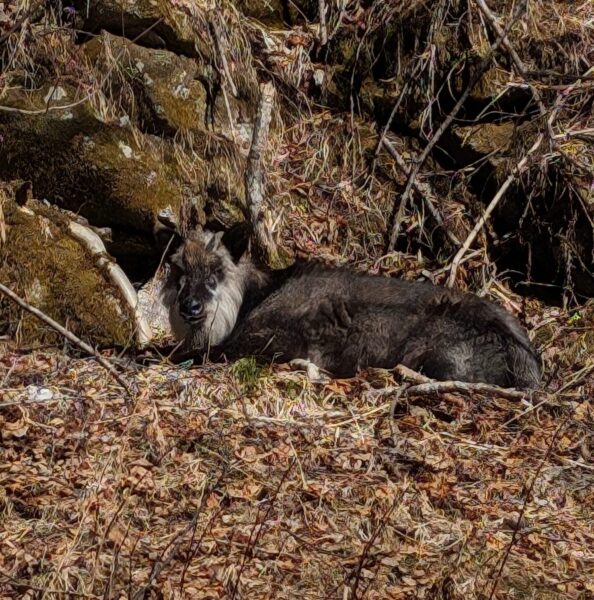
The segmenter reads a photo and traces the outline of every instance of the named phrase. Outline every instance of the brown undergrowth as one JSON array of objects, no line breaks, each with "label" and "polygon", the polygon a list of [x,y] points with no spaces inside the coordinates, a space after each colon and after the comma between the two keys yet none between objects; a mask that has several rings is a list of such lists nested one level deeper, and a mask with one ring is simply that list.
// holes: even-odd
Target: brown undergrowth
[{"label": "brown undergrowth", "polygon": [[533,311],[530,319],[547,367],[548,391],[522,401],[478,394],[415,397],[387,371],[372,371],[359,378],[314,386],[302,375],[277,366],[259,367],[246,358],[231,366],[208,366],[187,370],[161,365],[142,368],[128,365],[128,376],[139,388],[132,404],[92,360],[69,358],[57,351],[15,352],[5,348],[0,364],[0,415],[2,436],[0,592],[10,598],[424,598],[590,598],[594,592],[594,521],[592,312],[591,307],[570,317],[559,310]]}]

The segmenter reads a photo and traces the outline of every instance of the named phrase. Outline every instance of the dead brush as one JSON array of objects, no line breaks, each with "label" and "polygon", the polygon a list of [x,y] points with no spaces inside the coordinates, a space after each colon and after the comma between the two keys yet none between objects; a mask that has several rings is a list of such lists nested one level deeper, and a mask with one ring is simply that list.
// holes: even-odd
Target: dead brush
[{"label": "dead brush", "polygon": [[[548,397],[541,405],[478,393],[406,394],[406,385],[387,371],[316,387],[298,374],[275,368],[258,380],[257,393],[242,393],[238,380],[253,381],[255,374],[249,364],[243,374],[227,366],[183,372],[161,364],[138,372],[140,392],[132,412],[123,414],[121,400],[98,365],[49,351],[25,356],[2,354],[0,368],[14,365],[1,393],[16,400],[27,395],[28,375],[34,368],[38,383],[60,391],[53,401],[28,405],[25,417],[15,406],[2,409],[3,446],[13,466],[3,479],[2,520],[5,558],[13,568],[0,570],[0,587],[9,598],[40,592],[55,599],[65,594],[95,597],[121,593],[131,598],[148,588],[173,595],[182,587],[187,597],[230,597],[234,588],[243,595],[266,598],[345,597],[354,590],[358,597],[430,597],[445,584],[453,598],[480,598],[489,593],[516,528],[515,540],[497,582],[497,599],[516,594],[579,598],[588,590],[594,570],[590,539],[593,520],[590,498],[593,475],[587,457],[592,450],[591,377],[575,381],[576,387]],[[593,315],[583,312],[584,323],[567,323],[567,315],[547,315],[535,306],[534,326],[553,317],[570,328],[547,332],[551,355],[568,354],[551,381],[553,390],[572,380],[574,350],[581,344],[579,330]],[[554,432],[565,417],[570,417],[555,441]],[[12,435],[24,429],[27,443]],[[516,526],[518,514],[525,504],[522,522]],[[31,516],[38,505],[50,508]],[[388,417],[396,400],[396,418]],[[532,495],[526,495],[526,482],[532,485]]]}]

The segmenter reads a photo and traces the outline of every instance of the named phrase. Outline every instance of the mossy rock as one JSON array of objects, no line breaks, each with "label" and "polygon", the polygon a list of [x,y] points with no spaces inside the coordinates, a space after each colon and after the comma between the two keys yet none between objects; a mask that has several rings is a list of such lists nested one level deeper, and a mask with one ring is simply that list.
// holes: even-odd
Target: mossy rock
[{"label": "mossy rock", "polygon": [[74,7],[77,14],[75,24],[83,31],[96,34],[103,30],[118,36],[125,37],[146,47],[164,49],[196,60],[201,69],[215,68],[220,59],[220,50],[212,35],[213,24],[216,23],[224,47],[229,68],[240,99],[254,101],[258,96],[257,76],[252,61],[252,48],[242,29],[241,17],[228,1],[220,0],[216,11],[202,3],[175,3],[170,0],[106,0],[91,2],[84,0],[74,0]]},{"label": "mossy rock", "polygon": [[[55,221],[18,206],[8,185],[0,185],[0,207],[6,224],[6,240],[0,244],[0,280],[28,302],[85,340],[100,346],[128,346],[134,342],[135,320],[118,292],[85,249],[69,235],[62,225],[63,217],[57,213]],[[54,344],[63,342],[59,334],[6,298],[0,297],[0,330],[2,334],[12,336],[20,345]],[[43,212],[52,211],[47,206]]]},{"label": "mossy rock", "polygon": [[[207,106],[207,93],[201,82],[197,80],[198,68],[194,60],[163,50],[146,48],[135,44],[124,38],[103,32],[85,45],[82,50],[98,74],[108,73],[115,57],[118,57],[116,68],[107,82],[112,96],[121,100],[129,100],[126,107],[128,114],[132,117],[136,116],[142,129],[157,134],[172,135],[179,131],[196,130],[205,129]],[[126,94],[125,85],[130,85],[131,94]]]},{"label": "mossy rock", "polygon": [[96,33],[102,29],[118,35],[124,35],[132,39],[139,38],[146,47],[167,48],[188,56],[199,56],[201,48],[197,44],[195,33],[191,19],[180,10],[176,9],[169,0],[106,0],[90,2],[86,0],[74,0],[73,6],[76,11],[77,23],[83,31]]},{"label": "mossy rock", "polygon": [[508,173],[510,166],[507,159],[517,134],[517,127],[515,123],[514,122],[488,123],[470,126],[453,126],[451,132],[447,137],[452,146],[451,151],[458,165],[469,165],[480,161],[483,165],[483,171],[490,171],[489,178],[494,176],[497,181],[502,181]]},{"label": "mossy rock", "polygon": [[[128,126],[104,123],[96,117],[86,102],[67,110],[43,111],[48,91],[44,89],[31,94],[18,91],[3,100],[3,104],[40,112],[38,114],[0,113],[0,135],[3,141],[0,147],[0,177],[7,179],[19,178],[32,181],[36,194],[59,206],[81,214],[89,219],[94,225],[127,227],[141,231],[152,232],[157,213],[169,205],[174,211],[178,209],[183,198],[188,198],[201,207],[204,188],[200,160],[194,160],[192,177],[182,171],[182,165],[175,159],[173,146],[162,139],[141,133]],[[71,89],[64,89],[61,103],[75,97]]]}]

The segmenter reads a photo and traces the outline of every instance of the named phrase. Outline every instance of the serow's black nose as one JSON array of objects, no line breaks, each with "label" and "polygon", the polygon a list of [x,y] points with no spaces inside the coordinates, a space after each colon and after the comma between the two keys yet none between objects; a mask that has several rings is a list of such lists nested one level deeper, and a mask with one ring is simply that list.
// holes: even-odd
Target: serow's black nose
[{"label": "serow's black nose", "polygon": [[203,303],[195,299],[192,299],[183,306],[181,313],[184,319],[191,322],[200,320],[202,318],[204,311],[204,307]]}]

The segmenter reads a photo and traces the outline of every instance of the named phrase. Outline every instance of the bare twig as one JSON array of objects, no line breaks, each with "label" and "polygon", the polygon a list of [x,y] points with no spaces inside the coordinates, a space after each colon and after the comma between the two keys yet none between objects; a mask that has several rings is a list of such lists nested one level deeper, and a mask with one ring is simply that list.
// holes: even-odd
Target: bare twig
[{"label": "bare twig", "polygon": [[[410,86],[410,82],[408,80],[402,88],[399,95],[383,128],[378,141],[374,155],[374,159],[371,171],[373,173],[375,169],[376,162],[382,148],[385,139],[391,127],[392,122],[406,95]],[[416,70],[411,74],[413,78],[416,74]]]},{"label": "bare twig", "polygon": [[263,216],[264,193],[263,184],[262,163],[267,142],[269,129],[275,97],[275,89],[273,83],[269,82],[261,86],[261,94],[246,168],[245,181],[248,216],[252,230],[252,235],[256,245],[256,251],[265,262],[269,264],[272,257],[276,255],[276,248],[273,238],[265,226]]},{"label": "bare twig", "polygon": [[473,89],[490,66],[494,54],[502,43],[507,33],[515,22],[526,9],[527,0],[522,0],[518,5],[506,28],[490,47],[489,51],[480,64],[474,75],[452,110],[444,120],[419,157],[415,161],[410,171],[404,191],[400,199],[400,204],[394,220],[387,249],[394,250],[406,208],[410,197],[414,182],[422,166],[437,143],[454,120],[468,98]]},{"label": "bare twig", "polygon": [[[413,184],[414,190],[419,194],[436,223],[442,228],[445,234],[455,247],[459,247],[461,242],[447,227],[440,212],[431,198],[433,195],[431,188],[428,184],[415,180]],[[388,139],[382,138],[382,145],[390,154],[404,173],[408,176],[410,175],[410,170],[400,154]]]},{"label": "bare twig", "polygon": [[42,10],[44,2],[41,0],[30,7],[26,13],[19,20],[14,23],[8,31],[0,36],[0,45],[2,45],[11,35],[20,31],[22,27],[32,21],[34,21],[43,14]]},{"label": "bare twig", "polygon": [[192,532],[188,547],[188,556],[186,561],[185,561],[180,579],[179,590],[181,596],[183,597],[186,573],[192,561],[199,550],[203,540],[207,533],[212,527],[215,521],[224,509],[224,504],[222,503],[214,513],[213,513],[204,527],[197,541],[195,543],[195,538],[198,522],[197,518],[192,525]]},{"label": "bare twig", "polygon": [[80,349],[94,357],[114,378],[126,391],[131,397],[134,392],[126,381],[110,362],[103,357],[92,347],[38,309],[32,306],[0,282],[0,292],[9,298],[21,307],[45,323]]},{"label": "bare twig", "polygon": [[198,520],[203,510],[209,495],[218,488],[226,475],[226,468],[219,476],[215,482],[207,487],[202,489],[201,499],[192,519],[186,528],[171,540],[162,551],[154,564],[146,584],[134,595],[133,600],[142,600],[146,598],[154,582],[171,562],[178,552],[184,540],[185,536],[188,532],[192,532],[191,539],[193,541]]},{"label": "bare twig", "polygon": [[[532,154],[536,152],[541,145],[545,138],[545,134],[541,133],[526,154],[516,166],[495,195],[487,207],[484,213],[479,220],[454,258],[452,262],[450,274],[447,283],[448,287],[452,287],[455,281],[457,269],[463,257],[476,237],[499,202],[516,177],[524,171]],[[565,99],[572,90],[581,83],[581,79],[564,89],[564,91],[558,94],[546,124],[549,138],[552,143],[555,143],[556,135],[552,134],[554,122],[563,105]],[[583,77],[587,77],[594,71],[594,67],[590,67],[584,74]]]},{"label": "bare twig", "polygon": [[470,233],[462,246],[458,251],[453,259],[450,272],[447,283],[447,287],[452,287],[455,282],[458,267],[465,254],[485,224],[491,214],[515,179],[524,172],[532,155],[538,150],[545,138],[544,134],[540,134],[532,146],[525,155],[519,162],[499,189]]},{"label": "bare twig", "polygon": [[522,391],[511,388],[502,388],[496,385],[481,383],[471,383],[459,381],[438,381],[418,384],[411,387],[406,390],[407,396],[418,396],[454,392],[461,392],[466,394],[479,393],[505,398],[512,400],[520,400],[531,396],[536,392],[528,391]]},{"label": "bare twig", "polygon": [[[373,545],[381,532],[385,527],[388,520],[398,504],[398,500],[394,500],[390,507],[387,509],[381,517],[378,525],[368,541],[366,543],[360,556],[355,574],[355,579],[352,586],[351,591],[353,599],[356,600],[358,596],[357,591],[360,581],[363,568],[368,555]],[[404,494],[404,490],[399,500],[401,501]]]},{"label": "bare twig", "polygon": [[573,137],[586,139],[590,140],[594,139],[594,128],[587,128],[580,130],[574,131],[570,130],[559,134],[555,134],[552,138],[556,141],[566,141]]},{"label": "bare twig", "polygon": [[139,306],[137,293],[127,276],[120,266],[108,257],[106,249],[100,237],[91,228],[71,220],[68,225],[68,231],[94,258],[99,268],[106,271],[113,284],[117,287],[129,309],[134,315],[137,341],[140,348],[144,347],[151,341],[152,335],[151,329]]},{"label": "bare twig", "polygon": [[[256,520],[250,534],[248,541],[231,595],[231,600],[235,600],[241,577],[247,563],[248,555],[253,554],[253,549],[257,544],[260,537],[263,531],[265,524],[283,485],[296,462],[296,458],[293,458],[282,476],[270,501],[267,509],[260,524],[258,523],[259,511],[256,517]],[[256,532],[259,524],[260,526],[256,534]]]},{"label": "bare twig", "polygon": [[[460,381],[437,381],[429,378],[403,365],[399,365],[394,369],[395,373],[404,381],[414,384],[406,390],[406,394],[410,396],[419,396],[444,393],[459,392],[467,394],[478,393],[482,393],[509,399],[516,400],[534,396],[538,392],[534,390],[523,391],[510,388],[503,388],[497,385],[482,383],[472,383]],[[400,388],[393,388],[394,392]]]},{"label": "bare twig", "polygon": [[[506,34],[501,28],[497,21],[495,16],[490,9],[484,0],[475,0],[477,5],[490,25],[498,36],[502,37],[502,45],[508,52],[518,72],[527,83],[528,75],[524,64]],[[547,111],[541,96],[538,90],[535,86],[529,86],[539,107],[539,111],[543,117]],[[549,133],[552,137],[552,129]]]},{"label": "bare twig", "polygon": [[228,85],[231,95],[236,98],[238,94],[237,88],[232,78],[224,47],[222,41],[220,32],[218,27],[218,23],[214,20],[211,20],[211,27],[217,51],[220,57],[222,69],[225,77],[224,80]]},{"label": "bare twig", "polygon": [[394,372],[404,381],[416,384],[416,385],[420,384],[429,383],[433,381],[433,380],[403,365],[398,365],[394,368]]}]

